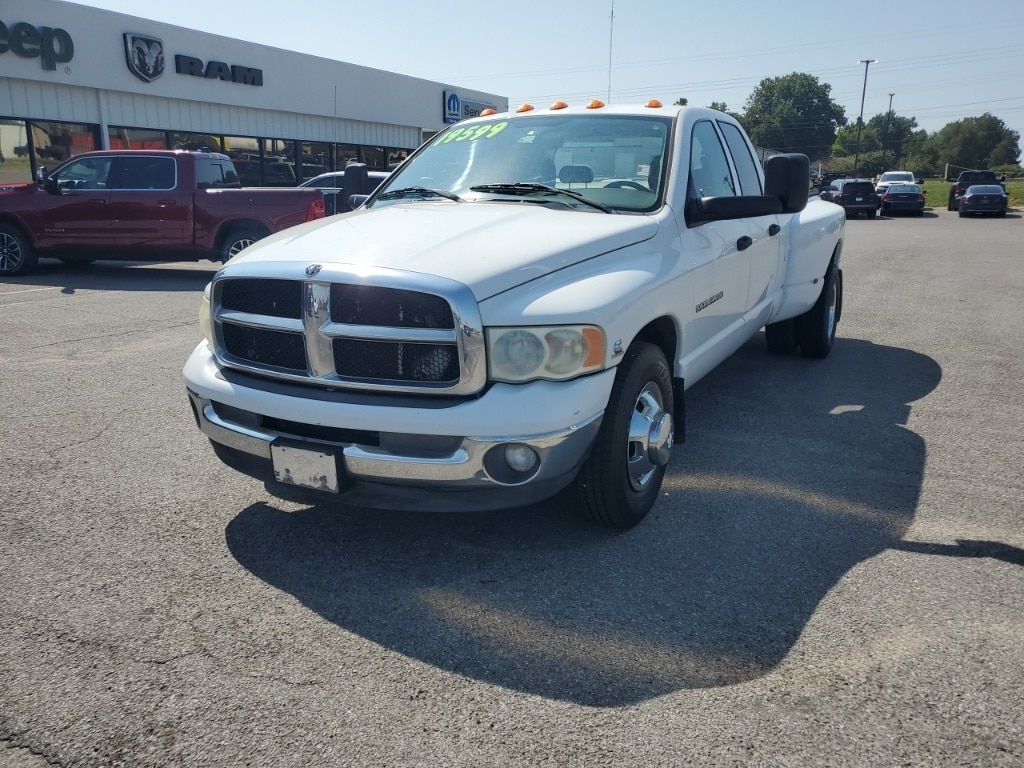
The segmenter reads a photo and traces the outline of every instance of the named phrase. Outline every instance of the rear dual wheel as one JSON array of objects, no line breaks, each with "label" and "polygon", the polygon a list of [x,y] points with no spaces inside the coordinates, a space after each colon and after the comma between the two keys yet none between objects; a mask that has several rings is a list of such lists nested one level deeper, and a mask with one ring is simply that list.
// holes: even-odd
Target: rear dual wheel
[{"label": "rear dual wheel", "polygon": [[826,273],[822,290],[814,306],[807,312],[796,318],[796,330],[801,352],[804,357],[819,358],[827,357],[834,343],[837,326],[841,315],[842,301],[842,273],[832,262]]}]

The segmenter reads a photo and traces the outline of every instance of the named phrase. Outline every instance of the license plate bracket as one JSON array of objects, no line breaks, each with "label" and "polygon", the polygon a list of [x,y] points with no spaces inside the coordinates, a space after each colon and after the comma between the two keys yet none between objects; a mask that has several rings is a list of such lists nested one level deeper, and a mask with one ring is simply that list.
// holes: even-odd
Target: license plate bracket
[{"label": "license plate bracket", "polygon": [[344,486],[345,475],[343,467],[336,454],[327,449],[313,448],[308,445],[299,446],[277,440],[271,444],[271,455],[275,479],[279,483],[338,494]]}]

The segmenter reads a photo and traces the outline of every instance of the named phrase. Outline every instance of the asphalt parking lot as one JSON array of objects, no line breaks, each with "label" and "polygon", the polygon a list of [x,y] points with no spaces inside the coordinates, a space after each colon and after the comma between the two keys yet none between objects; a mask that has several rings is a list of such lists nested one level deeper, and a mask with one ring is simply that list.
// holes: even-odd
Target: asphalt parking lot
[{"label": "asphalt parking lot", "polygon": [[963,219],[941,209],[919,218],[858,219],[847,223],[844,309],[836,347],[825,362],[770,356],[760,335],[687,393],[688,438],[673,454],[661,500],[645,523],[624,535],[593,530],[552,502],[510,512],[436,515],[306,506],[275,500],[257,483],[221,466],[191,419],[180,370],[198,338],[198,300],[212,264],[129,265],[100,262],[82,269],[47,261],[28,278],[0,280],[0,382],[5,396],[0,538],[0,766],[676,766],[1023,766],[1024,751],[1024,218]]}]

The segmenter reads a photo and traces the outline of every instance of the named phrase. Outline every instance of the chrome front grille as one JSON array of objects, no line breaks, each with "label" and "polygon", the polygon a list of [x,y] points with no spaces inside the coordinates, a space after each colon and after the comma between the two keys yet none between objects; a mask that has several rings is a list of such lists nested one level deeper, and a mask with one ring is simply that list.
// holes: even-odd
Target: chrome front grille
[{"label": "chrome front grille", "polygon": [[486,380],[482,327],[475,299],[466,285],[447,279],[387,270],[354,273],[345,269],[322,267],[312,280],[300,272],[293,277],[280,278],[282,264],[226,266],[215,278],[211,290],[218,357],[225,365],[271,377],[315,383],[336,388],[444,394],[469,394],[481,390]]}]

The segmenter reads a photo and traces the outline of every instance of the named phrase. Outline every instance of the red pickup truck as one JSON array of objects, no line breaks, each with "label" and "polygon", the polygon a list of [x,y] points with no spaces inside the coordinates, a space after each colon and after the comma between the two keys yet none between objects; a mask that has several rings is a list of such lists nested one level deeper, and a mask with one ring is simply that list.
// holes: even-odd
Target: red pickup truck
[{"label": "red pickup truck", "polygon": [[323,192],[310,188],[272,189],[241,188],[231,159],[222,153],[162,150],[93,151],[76,155],[54,169],[42,181],[0,186],[0,276],[28,274],[36,265],[39,257],[53,257],[69,263],[88,263],[97,259],[156,261],[209,259],[223,262],[256,240],[291,226],[325,216]]}]

